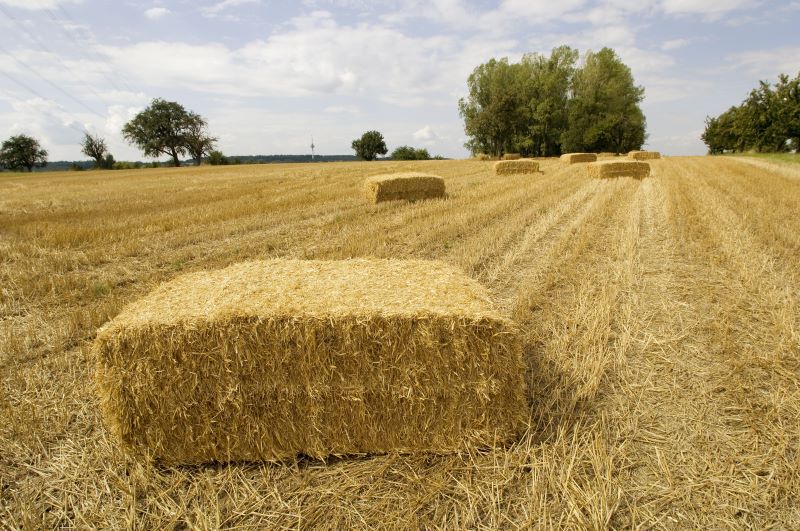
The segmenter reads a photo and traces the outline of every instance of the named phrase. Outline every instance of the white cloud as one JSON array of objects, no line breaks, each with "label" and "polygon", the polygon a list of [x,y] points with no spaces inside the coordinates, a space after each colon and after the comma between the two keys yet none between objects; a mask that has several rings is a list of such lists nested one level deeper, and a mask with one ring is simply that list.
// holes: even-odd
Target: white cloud
[{"label": "white cloud", "polygon": [[82,3],[83,0],[0,0],[0,5],[31,10],[53,9],[62,4],[73,3]]},{"label": "white cloud", "polygon": [[136,72],[136,78],[157,86],[235,96],[269,96],[346,95],[372,98],[402,106],[437,105],[453,105],[452,92],[461,89],[469,73],[476,64],[506,50],[507,41],[476,37],[465,42],[454,36],[415,37],[385,25],[375,24],[339,25],[328,12],[321,11],[294,19],[264,40],[252,41],[236,49],[217,43],[196,45],[177,42],[143,42],[128,46],[103,48],[121,72]]},{"label": "white cloud", "polygon": [[717,19],[724,15],[742,8],[746,6],[751,8],[755,8],[759,2],[753,2],[753,0],[663,0],[661,7],[666,14],[696,14],[703,15],[710,19]]},{"label": "white cloud", "polygon": [[795,75],[800,71],[800,46],[787,46],[778,48],[748,51],[731,55],[728,59],[737,66],[742,67],[755,76],[771,80],[775,80],[780,73]]},{"label": "white cloud", "polygon": [[429,142],[434,141],[438,139],[438,135],[433,131],[430,125],[426,125],[412,134],[413,138],[418,141]]},{"label": "white cloud", "polygon": [[353,105],[336,105],[332,106],[329,106],[324,109],[324,112],[328,113],[337,114],[357,114],[361,112],[360,107]]},{"label": "white cloud", "polygon": [[161,7],[153,7],[145,10],[144,15],[149,19],[153,20],[157,20],[161,18],[170,13],[169,9]]},{"label": "white cloud", "polygon": [[262,0],[223,0],[206,7],[201,8],[201,13],[207,17],[212,18],[218,15],[222,12],[228,9],[247,4],[260,4]]},{"label": "white cloud", "polygon": [[662,50],[667,51],[678,49],[686,46],[691,43],[691,39],[680,38],[676,39],[668,40],[662,43],[661,48]]}]

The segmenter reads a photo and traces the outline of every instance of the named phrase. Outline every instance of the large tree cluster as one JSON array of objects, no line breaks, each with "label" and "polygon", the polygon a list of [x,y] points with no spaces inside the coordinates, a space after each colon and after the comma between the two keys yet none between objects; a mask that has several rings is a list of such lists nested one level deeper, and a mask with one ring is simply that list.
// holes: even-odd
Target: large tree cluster
[{"label": "large tree cluster", "polygon": [[765,81],[760,81],[758,88],[753,89],[741,105],[732,107],[717,117],[707,117],[705,130],[702,137],[711,154],[748,151],[767,152],[783,152],[791,150],[800,151],[800,72],[793,80],[787,74],[781,74],[776,84],[772,85]]},{"label": "large tree cluster", "polygon": [[635,85],[631,71],[610,48],[587,53],[582,64],[578,66],[579,52],[567,46],[552,49],[550,56],[536,53],[526,54],[519,63],[511,63],[506,59],[492,60],[475,68],[467,80],[469,95],[459,101],[459,109],[469,141],[464,145],[473,153],[486,153],[496,156],[511,152],[531,156],[555,156],[565,152],[624,152],[640,148],[646,139],[646,120],[639,106],[644,96],[644,88]]}]

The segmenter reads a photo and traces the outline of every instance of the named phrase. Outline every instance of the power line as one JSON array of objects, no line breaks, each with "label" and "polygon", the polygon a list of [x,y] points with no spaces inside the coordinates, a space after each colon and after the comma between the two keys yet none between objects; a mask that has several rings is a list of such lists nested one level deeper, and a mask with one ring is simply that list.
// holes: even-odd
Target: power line
[{"label": "power line", "polygon": [[[91,113],[101,118],[106,118],[100,113],[90,107],[81,100],[69,93],[61,87],[51,81],[40,74],[33,68],[22,60],[14,56],[2,47],[0,47],[0,51],[12,59],[11,60],[22,66],[35,76],[77,104]],[[6,77],[10,75],[6,73]]]},{"label": "power line", "polygon": [[[19,30],[23,31],[39,48],[47,54],[53,55],[57,55],[35,35],[22,25],[16,17],[0,4],[0,11],[15,22],[15,27]],[[63,63],[59,62],[58,65],[64,71],[76,82],[86,87],[93,95],[99,99],[103,98],[93,87],[77,77],[70,69],[66,67]]]},{"label": "power line", "polygon": [[[41,99],[46,101],[50,100],[37,91],[21,81],[11,76],[5,72],[0,71],[1,74],[19,86],[37,96]],[[71,123],[62,124],[74,129],[82,134],[87,132],[85,128],[77,126],[76,123],[79,120],[74,120],[75,116],[70,117],[74,119]],[[43,112],[56,119],[60,119],[55,114],[47,110],[43,110]],[[24,100],[15,96],[9,92],[4,92],[11,97],[21,102]]]},{"label": "power line", "polygon": [[[74,44],[76,49],[89,61],[93,60],[85,51],[84,45],[73,35],[73,33],[67,30],[51,9],[46,9],[47,13],[54,25],[58,27],[65,36]],[[118,79],[115,79],[102,70],[95,70],[101,75],[115,88],[120,91],[125,90],[132,92],[137,91],[129,84],[121,73],[117,73]],[[58,5],[56,7],[66,19],[70,21],[73,25],[78,26],[74,19],[70,16],[62,6]],[[123,90],[117,83],[119,80],[125,87]],[[100,54],[95,53],[91,55],[99,58]]]}]

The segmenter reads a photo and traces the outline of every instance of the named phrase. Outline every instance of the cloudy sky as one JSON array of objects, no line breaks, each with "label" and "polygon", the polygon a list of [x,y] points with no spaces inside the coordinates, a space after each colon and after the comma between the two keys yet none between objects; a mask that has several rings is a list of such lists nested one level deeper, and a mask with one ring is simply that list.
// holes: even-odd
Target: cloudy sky
[{"label": "cloudy sky", "polygon": [[643,108],[648,120],[649,147],[670,154],[702,154],[705,150],[699,138],[705,118],[740,102],[759,79],[774,80],[781,71],[795,75],[800,69],[800,1],[740,0],[505,0],[493,2],[478,0],[0,0],[0,138],[23,132],[40,137],[52,159],[82,159],[78,145],[84,129],[105,136],[117,160],[143,158],[120,137],[121,126],[155,96],[175,100],[206,117],[225,154],[307,153],[312,133],[320,154],[348,154],[351,140],[370,128],[383,132],[390,149],[405,144],[427,147],[432,153],[453,157],[466,156],[464,132],[456,107],[472,68],[495,56],[517,61],[524,52],[547,52],[564,43],[582,51],[612,46],[632,69],[636,82],[647,89]]}]

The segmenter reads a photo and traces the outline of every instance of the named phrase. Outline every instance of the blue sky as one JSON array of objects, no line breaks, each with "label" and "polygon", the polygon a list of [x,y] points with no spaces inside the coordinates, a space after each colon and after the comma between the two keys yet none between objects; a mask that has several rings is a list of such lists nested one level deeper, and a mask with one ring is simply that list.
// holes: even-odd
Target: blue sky
[{"label": "blue sky", "polygon": [[116,159],[144,159],[119,135],[122,125],[156,96],[178,101],[207,118],[222,150],[228,154],[307,153],[312,133],[320,154],[351,154],[350,141],[369,128],[383,132],[390,149],[408,143],[448,157],[465,157],[463,127],[457,111],[457,100],[466,92],[466,78],[475,66],[495,56],[516,60],[525,52],[546,52],[563,43],[584,51],[609,46],[617,51],[646,91],[643,109],[648,119],[649,147],[670,154],[702,154],[706,150],[699,139],[705,117],[739,103],[760,79],[774,80],[781,71],[795,76],[800,69],[800,0],[779,1],[715,0],[506,0],[495,2],[472,0],[196,0],[0,0],[0,138],[23,132],[40,137],[52,159],[82,159],[78,145],[84,129],[105,136]]}]

